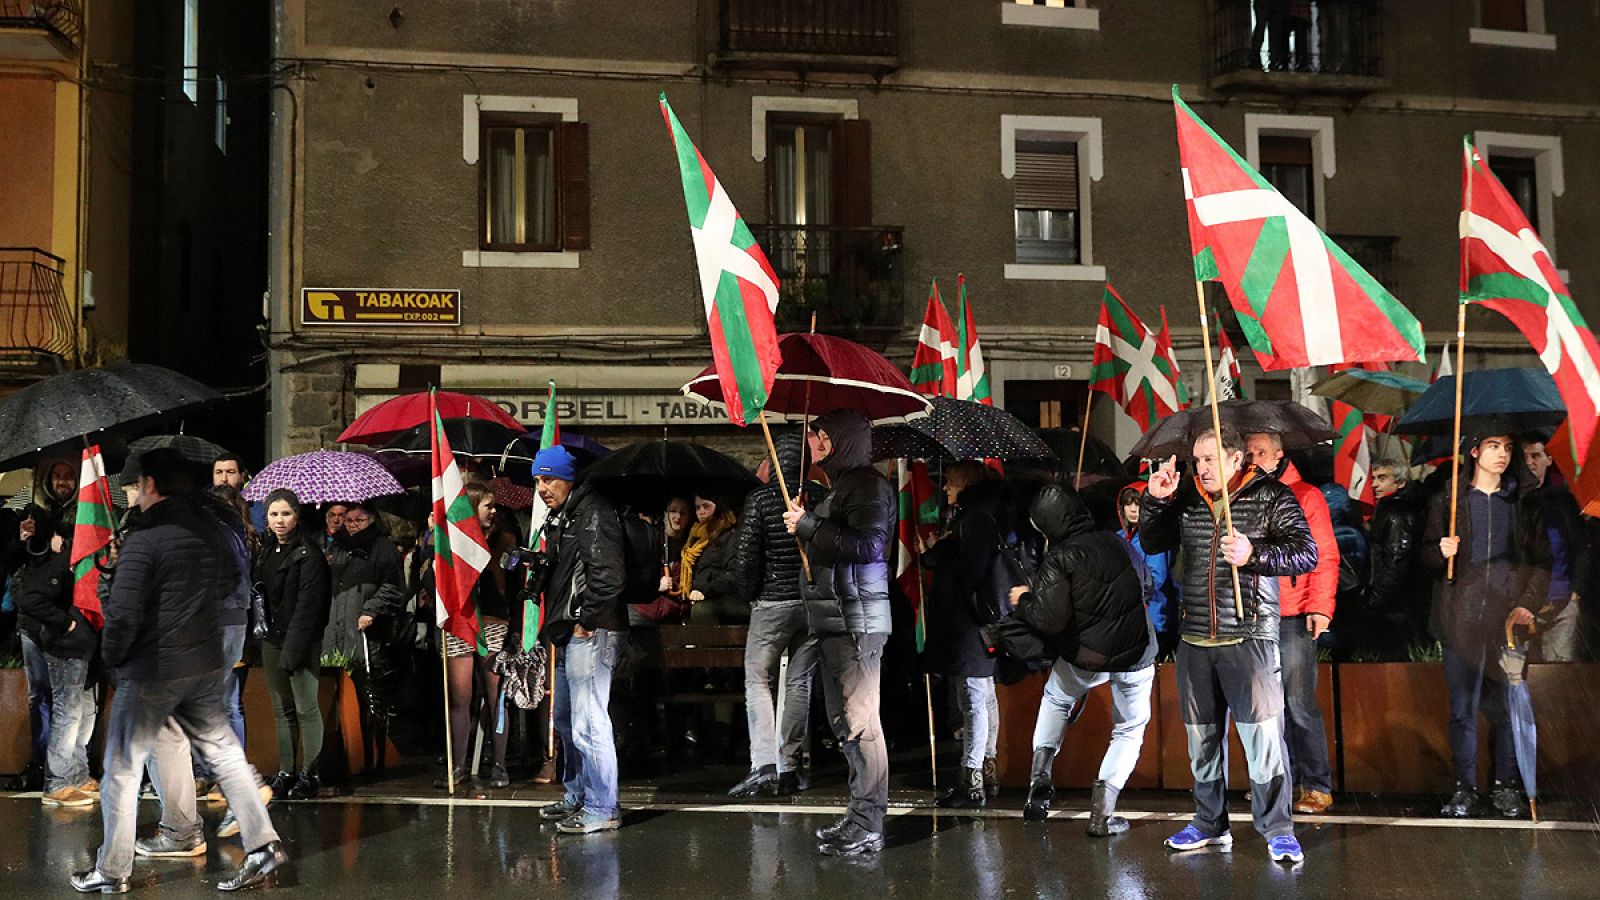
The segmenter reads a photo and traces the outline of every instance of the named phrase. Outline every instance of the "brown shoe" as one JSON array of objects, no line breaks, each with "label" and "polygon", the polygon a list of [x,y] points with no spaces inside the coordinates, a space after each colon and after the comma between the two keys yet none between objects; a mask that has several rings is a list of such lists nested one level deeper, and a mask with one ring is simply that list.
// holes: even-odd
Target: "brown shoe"
[{"label": "brown shoe", "polygon": [[1331,795],[1322,791],[1307,790],[1302,793],[1294,806],[1294,813],[1313,815],[1326,813],[1333,803]]},{"label": "brown shoe", "polygon": [[92,805],[96,802],[95,798],[82,792],[75,787],[68,786],[42,795],[41,801],[44,806],[61,807],[82,807]]},{"label": "brown shoe", "polygon": [[83,784],[76,787],[78,791],[91,797],[98,798],[100,794],[100,784],[97,779],[91,778]]}]

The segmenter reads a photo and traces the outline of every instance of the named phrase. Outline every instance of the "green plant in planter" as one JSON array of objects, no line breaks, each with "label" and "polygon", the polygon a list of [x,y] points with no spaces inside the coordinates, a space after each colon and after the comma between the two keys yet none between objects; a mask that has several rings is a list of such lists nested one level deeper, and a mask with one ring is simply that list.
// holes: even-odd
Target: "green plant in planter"
[{"label": "green plant in planter", "polygon": [[320,664],[324,668],[336,668],[346,670],[350,669],[354,660],[353,655],[335,652],[327,652],[322,655]]},{"label": "green plant in planter", "polygon": [[24,664],[22,657],[18,655],[0,658],[0,669],[22,669]]},{"label": "green plant in planter", "polygon": [[1410,648],[1409,655],[1412,662],[1439,663],[1443,661],[1443,649],[1441,644],[1436,641],[1429,644],[1419,645],[1414,645]]}]

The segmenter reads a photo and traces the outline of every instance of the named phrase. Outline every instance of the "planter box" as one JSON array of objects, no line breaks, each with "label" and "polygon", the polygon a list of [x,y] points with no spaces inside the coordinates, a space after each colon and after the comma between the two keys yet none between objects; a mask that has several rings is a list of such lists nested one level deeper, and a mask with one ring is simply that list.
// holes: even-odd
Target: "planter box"
[{"label": "planter box", "polygon": [[[319,704],[324,720],[325,737],[319,763],[325,773],[347,772],[352,775],[361,774],[365,767],[358,692],[348,671],[325,667],[319,680]],[[259,772],[270,775],[278,770],[276,723],[265,678],[259,668],[253,668],[245,683],[244,702],[247,725],[247,756]],[[388,763],[397,765],[401,758],[391,742],[386,748]]]},{"label": "planter box", "polygon": [[[1032,736],[1047,674],[1041,673],[1013,685],[998,685],[997,690],[1000,712],[997,766],[1002,786],[1026,788],[1029,780],[1032,752]],[[1084,706],[1081,717],[1067,729],[1053,769],[1053,780],[1057,787],[1088,788],[1095,781],[1110,738],[1112,726],[1112,699],[1109,684],[1093,689],[1082,702]],[[1158,710],[1159,683],[1152,692],[1152,719],[1146,729],[1140,758],[1127,784],[1128,788],[1155,788],[1161,786],[1160,752],[1163,722]]]},{"label": "planter box", "polygon": [[[1162,664],[1158,669],[1156,718],[1162,723],[1160,752],[1161,774],[1161,787],[1172,790],[1192,790],[1194,781],[1188,753],[1187,738],[1179,704],[1175,664]],[[1321,662],[1318,666],[1317,697],[1329,745],[1329,760],[1334,769],[1335,786],[1340,785],[1335,750],[1336,738],[1333,665]],[[1227,783],[1233,790],[1245,790],[1249,784],[1247,761],[1235,727],[1230,726],[1227,751]]]},{"label": "planter box", "polygon": [[31,754],[31,730],[28,713],[28,689],[25,669],[0,669],[0,773],[13,774],[22,772],[28,764]]}]

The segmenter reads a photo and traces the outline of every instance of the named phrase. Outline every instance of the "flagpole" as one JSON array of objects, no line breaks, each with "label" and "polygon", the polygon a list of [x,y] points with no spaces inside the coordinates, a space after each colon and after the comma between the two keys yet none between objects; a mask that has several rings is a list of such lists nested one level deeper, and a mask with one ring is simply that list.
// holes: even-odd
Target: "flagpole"
[{"label": "flagpole", "polygon": [[[932,788],[937,793],[937,757],[934,712],[932,699],[931,676],[925,670],[924,679],[930,753],[930,767]],[[926,602],[924,577],[920,546],[914,552],[918,588],[922,598],[917,606],[917,617],[925,636],[926,632],[926,621],[925,612]],[[920,526],[919,513],[914,509],[912,535],[920,540],[917,530]],[[912,491],[913,503],[916,491]]]},{"label": "flagpole", "polygon": [[[447,632],[442,621],[439,628],[439,640],[442,676],[442,690],[444,717],[446,753],[445,757],[447,788],[447,792],[453,795],[455,786],[453,748],[449,710],[449,688],[447,642],[446,638]],[[434,601],[437,605],[442,603],[436,588]]]},{"label": "flagpole", "polygon": [[[1203,342],[1204,355],[1208,376],[1211,381],[1209,404],[1218,458],[1218,468],[1223,514],[1229,537],[1235,536],[1234,523],[1231,514],[1231,505],[1226,468],[1224,464],[1225,452],[1222,442],[1222,434],[1217,385],[1217,373],[1213,359],[1209,319],[1203,281],[1196,280],[1195,285]],[[1242,592],[1239,579],[1238,567],[1230,563],[1230,567],[1236,616],[1242,622],[1244,618]]]},{"label": "flagpole", "polygon": [[[793,512],[797,507],[795,500],[788,491],[781,463],[776,452],[775,445],[765,413],[764,408],[759,411],[759,420],[773,466],[773,471],[777,479],[787,509]],[[809,584],[813,581],[808,555],[796,536],[797,543],[805,576]],[[801,478],[805,477],[802,471]]]},{"label": "flagpole", "polygon": [[1081,490],[1081,478],[1083,470],[1083,464],[1087,441],[1087,432],[1089,427],[1094,391],[1090,390],[1087,394],[1080,436],[1080,442],[1074,482],[1074,490]]},{"label": "flagpole", "polygon": [[[1467,242],[1462,236],[1459,250],[1460,272],[1456,335],[1456,360],[1451,458],[1450,512],[1448,538],[1457,538],[1457,511],[1460,481],[1464,371],[1464,350],[1466,315]],[[1467,153],[1463,208],[1470,213],[1475,150],[1467,142],[1466,149]],[[1447,560],[1447,580],[1453,580],[1455,556]]]}]

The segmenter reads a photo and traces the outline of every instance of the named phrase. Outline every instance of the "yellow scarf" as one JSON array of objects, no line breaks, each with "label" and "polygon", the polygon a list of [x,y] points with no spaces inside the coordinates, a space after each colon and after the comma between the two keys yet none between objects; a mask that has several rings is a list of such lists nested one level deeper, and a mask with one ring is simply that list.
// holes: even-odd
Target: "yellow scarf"
[{"label": "yellow scarf", "polygon": [[704,522],[698,522],[692,527],[680,557],[680,595],[687,598],[692,591],[693,569],[696,562],[701,555],[714,540],[736,524],[736,517],[730,510],[719,510],[713,517]]}]

